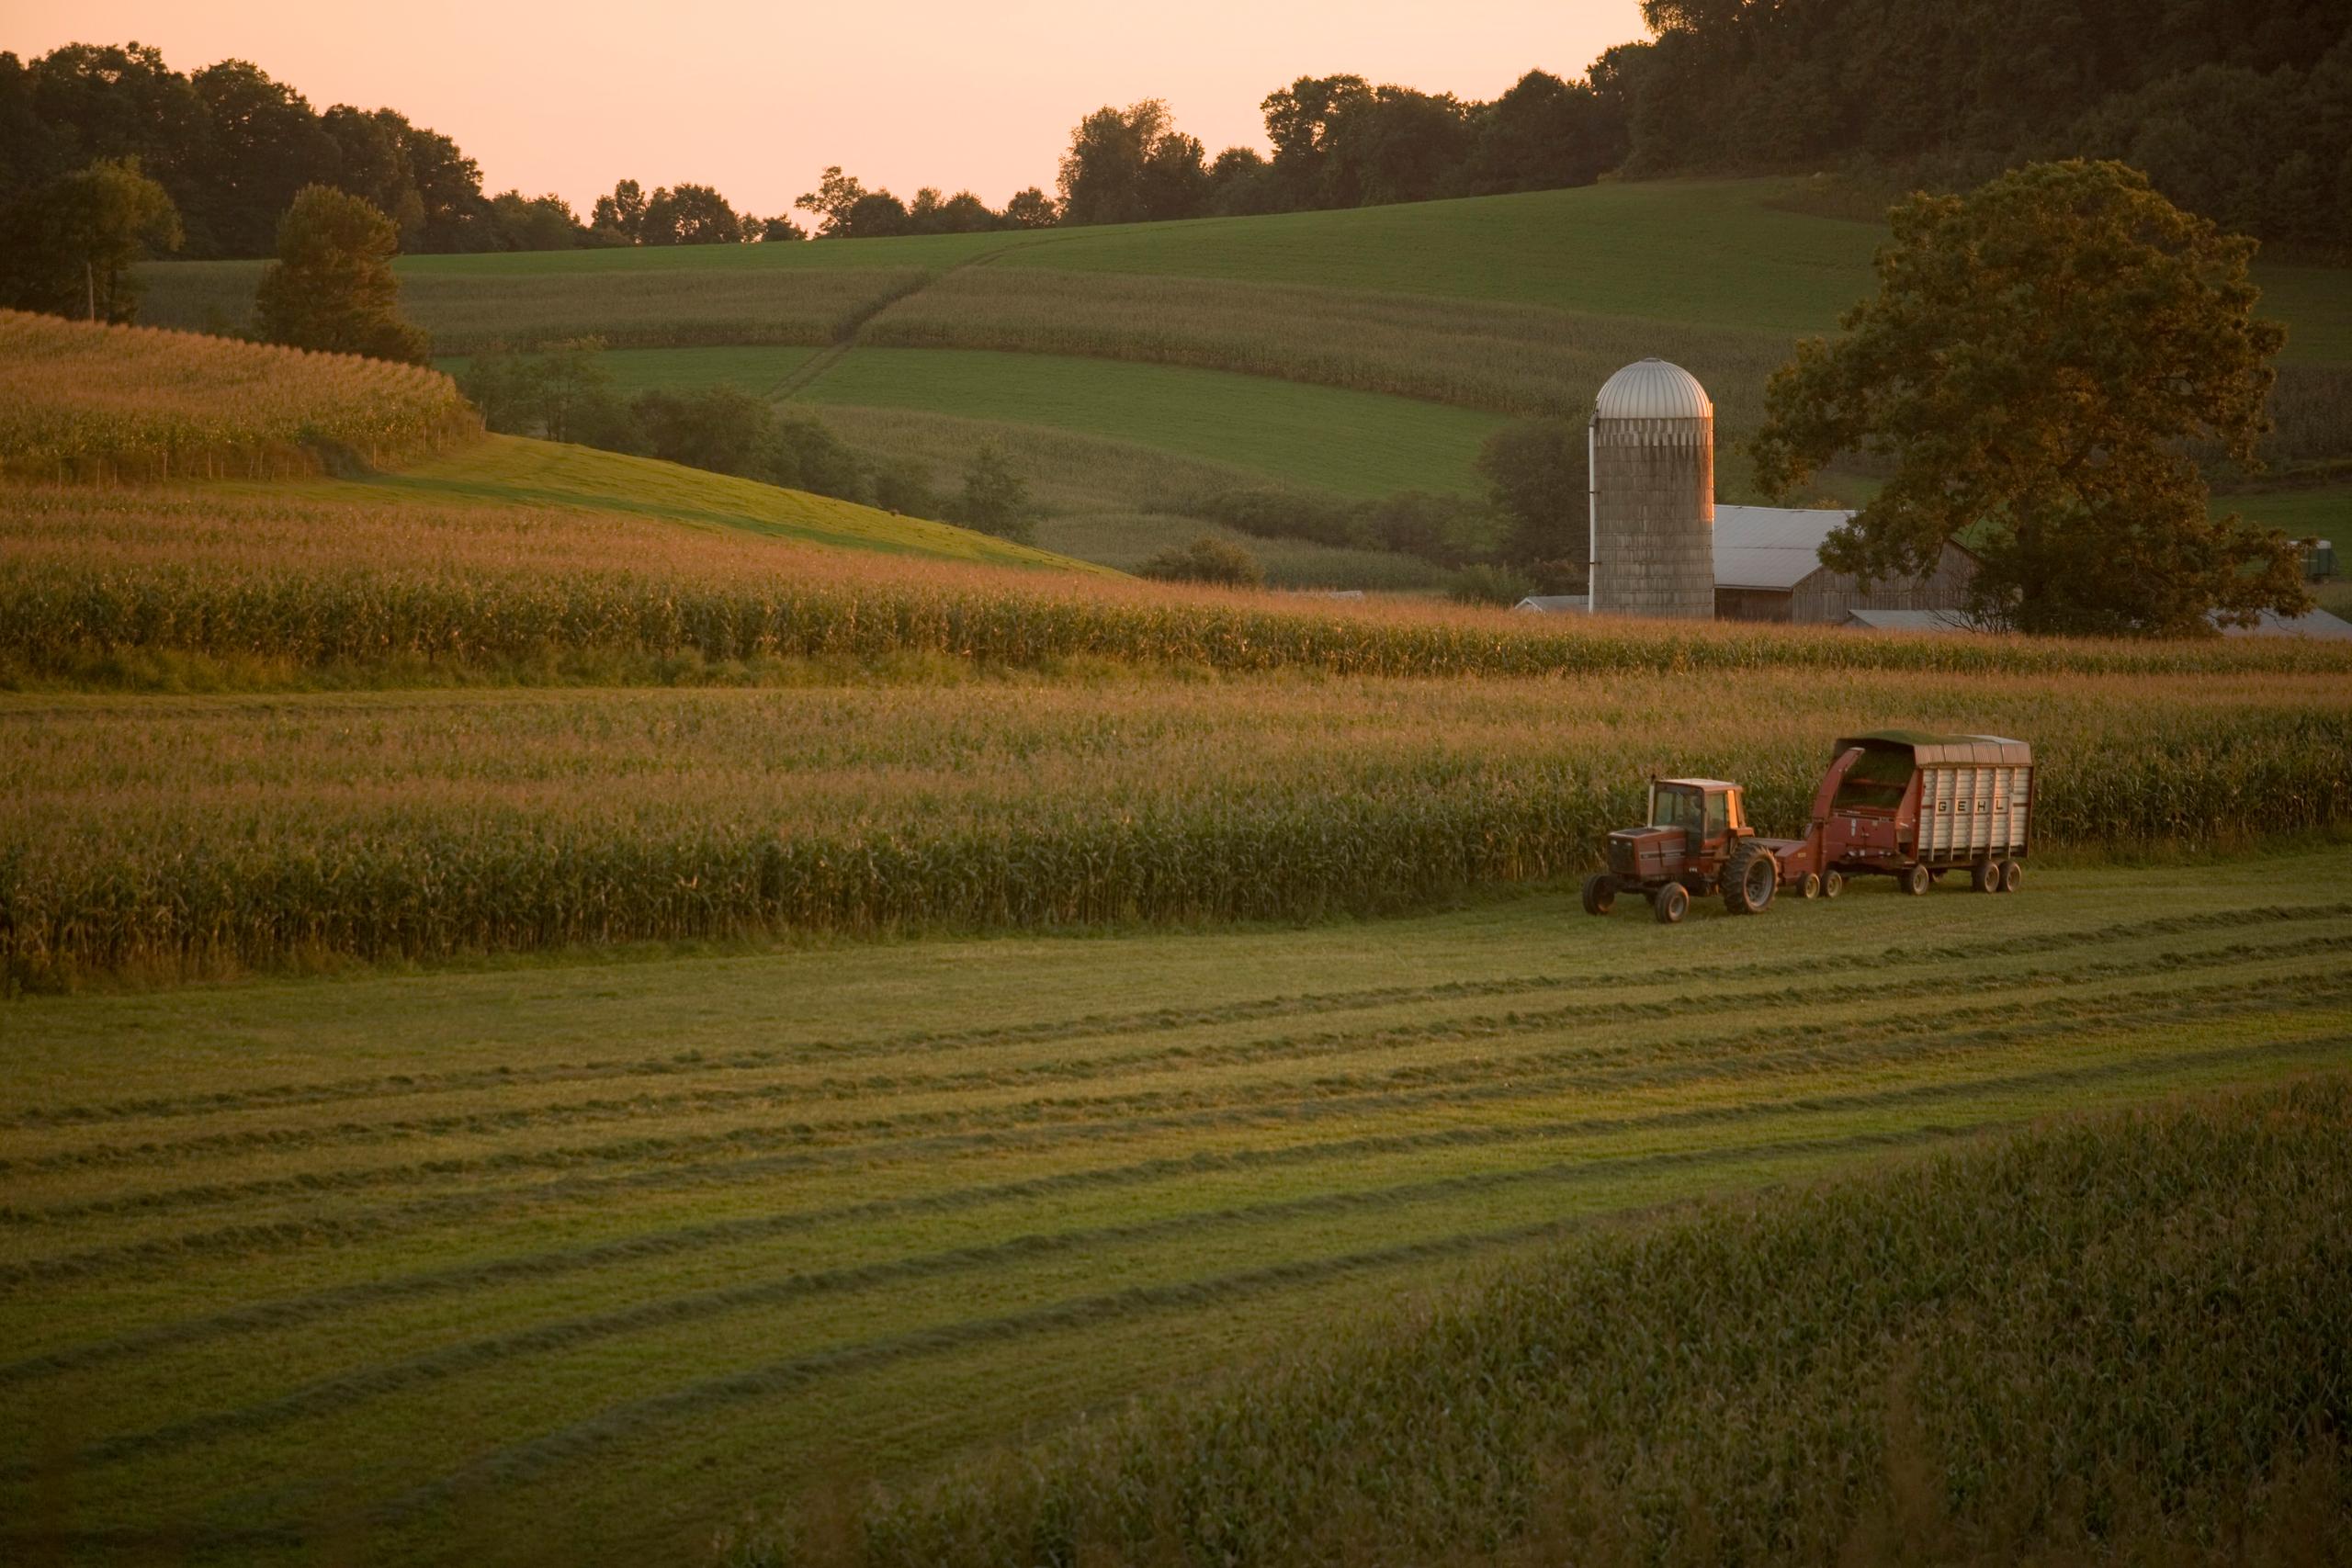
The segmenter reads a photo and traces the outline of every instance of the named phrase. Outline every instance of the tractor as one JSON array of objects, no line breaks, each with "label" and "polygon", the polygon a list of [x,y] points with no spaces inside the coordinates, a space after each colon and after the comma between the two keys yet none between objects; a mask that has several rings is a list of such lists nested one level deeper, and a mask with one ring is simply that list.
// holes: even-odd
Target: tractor
[{"label": "tractor", "polygon": [[1587,879],[1581,901],[1588,914],[1607,915],[1622,891],[1641,894],[1660,923],[1680,923],[1693,897],[1718,893],[1731,914],[1761,914],[1785,887],[1805,898],[1838,897],[1855,874],[1892,874],[1908,894],[1922,895],[1948,871],[1965,870],[1980,892],[2015,892],[2027,852],[2033,770],[2030,745],[1994,736],[1934,736],[1898,729],[1841,739],[1817,789],[1804,833],[1794,839],[1762,838],[1749,824],[1739,784],[1708,778],[1653,778],[1645,824],[1610,834],[1606,870]]}]

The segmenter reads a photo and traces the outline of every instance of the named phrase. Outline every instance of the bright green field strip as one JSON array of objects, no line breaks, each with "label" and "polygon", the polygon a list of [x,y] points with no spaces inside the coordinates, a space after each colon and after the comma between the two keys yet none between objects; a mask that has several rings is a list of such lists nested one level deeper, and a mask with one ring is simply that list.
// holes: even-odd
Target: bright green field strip
[{"label": "bright green field strip", "polygon": [[[776,346],[721,346],[698,348],[620,350],[606,353],[602,363],[612,372],[617,390],[626,395],[650,389],[698,389],[727,383],[763,396],[771,392],[819,351],[809,347]],[[466,355],[436,359],[435,367],[453,376],[462,376],[470,361]]]},{"label": "bright green field strip", "polygon": [[1099,571],[1102,568],[944,524],[899,516],[849,502],[648,458],[516,436],[491,436],[448,455],[390,474],[360,479],[304,481],[292,489],[320,499],[570,506],[741,530],[826,546],[947,560]]},{"label": "bright green field strip", "polygon": [[2233,512],[2257,523],[2281,529],[2293,537],[2320,536],[2336,542],[2340,562],[2352,553],[2352,485],[2338,485],[2314,489],[2215,495],[2211,502],[2211,510],[2217,515]]},{"label": "bright green field strip", "polygon": [[[1380,925],[1098,941],[961,942],[33,999],[10,1009],[12,1071],[1,1088],[12,1213],[0,1231],[0,1335],[19,1355],[96,1345],[95,1359],[0,1381],[91,1453],[72,1491],[86,1522],[302,1527],[336,1509],[389,1507],[369,1531],[396,1561],[444,1557],[482,1516],[582,1541],[590,1562],[669,1551],[741,1506],[830,1467],[897,1472],[1226,1363],[1237,1344],[1290,1333],[1493,1254],[1532,1226],[1826,1168],[1951,1129],[2347,1060],[2352,1005],[2341,962],[2352,916],[2330,899],[2352,858],[2339,851],[2140,871],[2045,871],[2014,899],[1942,889],[1924,902],[1866,885],[1847,899],[1667,931],[1634,917],[1590,922],[1555,896]],[[178,1193],[168,1212],[92,1210],[68,1226],[31,1217],[109,1190]],[[178,1234],[195,1246],[108,1260],[106,1247]],[[33,1451],[23,1435],[0,1450],[19,1489]],[[266,1321],[221,1316],[255,1301],[284,1303]],[[229,1246],[200,1239],[241,1222],[262,1227]],[[797,1149],[819,1163],[761,1168]]]},{"label": "bright green field strip", "polygon": [[1369,498],[1402,490],[1469,491],[1476,484],[1473,464],[1483,440],[1505,422],[1494,416],[1409,400],[1206,370],[1061,356],[954,350],[857,349],[823,374],[802,394],[819,403],[902,409],[1038,425],[1136,443],[1254,470],[1270,478]]}]

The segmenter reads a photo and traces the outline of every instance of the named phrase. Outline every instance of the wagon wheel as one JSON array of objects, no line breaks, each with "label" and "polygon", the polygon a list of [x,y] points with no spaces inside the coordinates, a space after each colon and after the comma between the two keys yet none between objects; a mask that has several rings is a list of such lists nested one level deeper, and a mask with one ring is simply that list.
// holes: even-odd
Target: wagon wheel
[{"label": "wagon wheel", "polygon": [[1654,919],[1659,923],[1671,925],[1681,921],[1689,908],[1690,899],[1688,890],[1679,883],[1668,883],[1653,897],[1652,905]]},{"label": "wagon wheel", "polygon": [[1915,863],[1900,873],[1901,884],[1905,893],[1916,897],[1927,894],[1931,884],[1932,875],[1928,868],[1922,863]]},{"label": "wagon wheel", "polygon": [[1998,863],[1987,861],[1975,863],[1971,869],[1971,886],[1979,893],[1994,893],[2001,890],[2003,878],[2002,869]]},{"label": "wagon wheel", "polygon": [[1834,899],[1839,897],[1845,889],[1846,880],[1842,873],[1832,868],[1825,874],[1822,880],[1822,893],[1825,897]]},{"label": "wagon wheel", "polygon": [[2020,863],[2013,859],[2002,863],[1999,887],[2001,892],[2013,893],[2018,890],[2022,883],[2023,868]]},{"label": "wagon wheel", "polygon": [[1597,916],[1607,915],[1611,911],[1618,888],[1616,878],[1606,873],[1588,876],[1582,890],[1582,907],[1588,914]]},{"label": "wagon wheel", "polygon": [[1809,872],[1803,876],[1800,886],[1801,895],[1804,900],[1814,900],[1822,897],[1824,890],[1824,879],[1819,874]]}]

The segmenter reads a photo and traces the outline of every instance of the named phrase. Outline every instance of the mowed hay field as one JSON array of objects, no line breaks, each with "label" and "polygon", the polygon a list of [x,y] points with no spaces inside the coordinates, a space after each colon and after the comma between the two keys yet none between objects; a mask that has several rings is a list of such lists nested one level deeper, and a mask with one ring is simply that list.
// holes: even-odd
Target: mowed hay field
[{"label": "mowed hay field", "polygon": [[11,1554],[55,1544],[71,1562],[629,1562],[693,1555],[744,1510],[868,1476],[906,1481],[951,1456],[1054,1430],[1136,1393],[1226,1375],[1400,1299],[1422,1299],[1606,1216],[1913,1154],[1979,1128],[2352,1063],[2347,855],[2342,849],[2140,869],[2037,869],[2018,896],[1860,887],[1843,899],[1660,929],[1634,912],[1591,921],[1556,895],[1392,922],[1075,941],[1013,939],[29,998],[9,1008],[0,1379],[12,1411],[0,1455]]},{"label": "mowed hay field", "polygon": [[899,1493],[822,1491],[741,1533],[736,1564],[1237,1563],[1538,1565],[1962,1562],[2330,1562],[2340,1559],[2352,1477],[2340,1440],[2352,1371],[2352,1076],[2339,1072],[2254,1090],[2208,1091],[2148,1109],[2079,1115],[1746,1200],[1719,1201],[1541,1248],[1483,1285],[1315,1341],[1279,1363],[1192,1397],[1164,1398]]}]

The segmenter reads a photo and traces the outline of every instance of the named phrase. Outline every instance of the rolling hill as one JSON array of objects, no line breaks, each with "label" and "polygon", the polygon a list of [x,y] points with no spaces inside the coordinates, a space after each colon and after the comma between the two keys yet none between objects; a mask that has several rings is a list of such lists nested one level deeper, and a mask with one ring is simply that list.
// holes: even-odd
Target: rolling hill
[{"label": "rolling hill", "polygon": [[[1716,398],[1721,440],[1736,444],[1760,417],[1761,386],[1800,334],[1833,330],[1839,311],[1870,289],[1878,226],[1808,212],[1801,182],[1770,180],[1630,183],[1406,206],[1080,230],[826,243],[405,258],[400,265],[408,309],[447,353],[592,334],[605,337],[624,387],[738,384],[807,402],[856,443],[917,457],[945,485],[982,437],[1016,451],[1053,513],[1047,532],[1072,553],[1133,565],[1138,537],[1171,542],[1211,530],[1188,496],[1256,482],[1354,498],[1408,489],[1473,492],[1476,442],[1507,417],[1577,412],[1604,377],[1629,360],[1657,354],[1691,368]],[[2266,264],[2258,271],[2269,309],[2291,325],[2280,391],[2278,456],[2292,462],[2352,455],[2352,272]],[[175,325],[234,325],[249,303],[257,264],[211,263],[150,266],[149,319]],[[1429,578],[1427,570],[1304,547],[1273,550],[1276,581],[1383,587]],[[2352,512],[2352,489],[2337,486],[2287,504],[2261,495],[2240,504],[2257,516]],[[1745,463],[1728,456],[1717,470],[1724,500],[1753,499]],[[1832,476],[1831,493],[1859,494],[1856,476]]]}]

